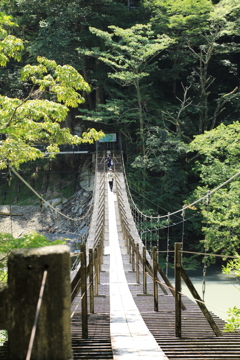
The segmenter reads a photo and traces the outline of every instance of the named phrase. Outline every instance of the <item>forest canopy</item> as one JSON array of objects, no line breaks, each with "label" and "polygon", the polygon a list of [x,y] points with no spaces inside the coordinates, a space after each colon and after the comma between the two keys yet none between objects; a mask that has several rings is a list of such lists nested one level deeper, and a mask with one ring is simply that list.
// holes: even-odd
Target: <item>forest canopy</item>
[{"label": "forest canopy", "polygon": [[[21,68],[19,72],[20,79],[24,88],[25,97],[12,97],[2,94],[0,96],[0,133],[6,137],[1,143],[0,150],[0,168],[5,168],[10,164],[18,168],[21,163],[39,158],[44,157],[44,153],[39,150],[35,146],[39,144],[46,143],[48,156],[54,156],[59,150],[58,145],[65,144],[78,144],[84,142],[92,142],[99,139],[103,136],[102,131],[98,132],[93,129],[83,133],[81,137],[70,134],[70,129],[61,127],[60,123],[66,119],[70,107],[74,108],[85,101],[79,90],[86,92],[90,92],[90,86],[77,71],[72,66],[66,65],[60,66],[54,61],[39,56],[36,60],[36,65],[26,65]],[[24,49],[22,40],[11,35],[4,28],[15,25],[10,21],[10,17],[1,13],[1,26],[0,30],[1,36],[0,49],[1,53],[0,60],[0,66],[6,66],[10,59],[21,61],[21,53]]]},{"label": "forest canopy", "polygon": [[[239,90],[240,68],[240,3],[236,0],[165,0],[135,1],[114,0],[106,1],[60,0],[48,1],[13,0],[1,3],[1,116],[0,121],[1,131],[9,136],[1,148],[2,156],[18,167],[24,161],[36,158],[41,154],[30,145],[37,141],[48,141],[48,153],[56,153],[59,144],[66,142],[71,144],[99,139],[103,132],[117,132],[121,136],[128,178],[136,202],[141,210],[160,215],[176,210],[226,181],[239,171],[239,130],[240,96]],[[236,178],[214,195],[207,210],[199,206],[193,219],[185,225],[185,242],[188,247],[207,247],[217,252],[235,254],[239,248],[239,236],[237,214],[239,210],[239,180]],[[177,229],[172,231],[172,244],[179,237]],[[68,116],[67,127],[60,126]],[[81,129],[82,137],[74,136]],[[17,155],[15,149],[22,149]]]}]

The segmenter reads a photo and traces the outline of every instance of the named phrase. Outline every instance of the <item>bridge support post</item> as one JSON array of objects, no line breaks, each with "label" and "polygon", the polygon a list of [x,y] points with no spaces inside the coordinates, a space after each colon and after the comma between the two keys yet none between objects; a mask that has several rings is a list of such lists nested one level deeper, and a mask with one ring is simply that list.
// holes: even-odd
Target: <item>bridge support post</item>
[{"label": "bridge support post", "polygon": [[101,271],[102,259],[102,254],[101,256],[102,251],[101,244],[100,244],[97,249],[98,259],[98,284],[100,284],[100,275]]},{"label": "bridge support post", "polygon": [[94,252],[94,259],[95,275],[95,295],[98,295],[98,287],[99,281],[98,276],[99,278],[98,262],[97,253],[97,249],[95,249]]},{"label": "bridge support post", "polygon": [[132,262],[131,260],[132,264],[132,270],[134,273],[135,269],[135,249],[136,249],[133,239],[132,240]]},{"label": "bridge support post", "polygon": [[174,246],[175,254],[174,264],[175,266],[175,333],[176,337],[181,337],[181,265],[181,257],[182,243],[175,243],[175,248]]},{"label": "bridge support post", "polygon": [[[0,294],[0,313],[4,310],[4,319],[0,318],[0,328],[8,331],[8,360],[21,360],[26,358],[31,355],[31,359],[50,359],[67,360],[72,359],[70,323],[70,260],[69,247],[65,245],[57,245],[42,248],[14,250],[10,255],[8,262],[8,284]],[[4,301],[5,305],[3,309],[1,307]]]},{"label": "bridge support post", "polygon": [[157,274],[158,270],[157,251],[156,247],[154,247],[152,248],[153,254],[153,269],[154,287],[154,311],[158,312],[158,285],[157,281],[158,279]]},{"label": "bridge support post", "polygon": [[87,278],[86,259],[86,245],[81,245],[81,300],[82,320],[82,338],[87,339],[88,337],[88,316],[87,297]]},{"label": "bridge support post", "polygon": [[143,250],[143,293],[146,294],[147,294],[147,283],[146,268],[146,248],[144,245]]},{"label": "bridge support post", "polygon": [[138,283],[140,282],[139,280],[139,244],[136,244],[136,283],[140,284]]},{"label": "bridge support post", "polygon": [[94,313],[94,281],[93,260],[93,249],[89,249],[89,273],[90,291],[90,313]]},{"label": "bridge support post", "polygon": [[133,262],[132,261],[132,247],[131,240],[132,239],[128,238],[129,246],[128,245],[129,253],[129,263]]}]

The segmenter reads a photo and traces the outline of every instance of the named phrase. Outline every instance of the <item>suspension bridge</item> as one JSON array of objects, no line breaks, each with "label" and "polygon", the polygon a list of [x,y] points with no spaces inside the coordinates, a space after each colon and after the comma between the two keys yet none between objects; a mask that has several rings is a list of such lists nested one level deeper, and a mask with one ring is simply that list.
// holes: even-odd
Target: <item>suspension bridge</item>
[{"label": "suspension bridge", "polygon": [[[128,199],[121,152],[114,151],[114,170],[115,176],[113,192],[110,191],[106,177],[106,154],[99,150],[96,155],[94,202],[91,208],[91,218],[88,235],[86,242],[82,243],[79,256],[72,267],[71,284],[71,304],[70,308],[71,330],[71,350],[73,359],[112,359],[116,360],[149,359],[171,360],[184,359],[210,359],[221,360],[240,359],[240,333],[227,333],[222,330],[226,322],[210,311],[195,289],[183,268],[181,259],[184,252],[181,243],[175,244],[175,284],[171,284],[166,274],[158,264],[158,253],[157,248],[147,249],[138,234],[145,231],[142,225],[135,226],[138,222],[133,216]],[[155,224],[151,227],[157,232],[161,224],[167,224],[169,220],[169,215],[164,218],[157,217]],[[182,294],[181,285],[182,280],[186,283],[192,294],[194,301]],[[0,352],[1,360],[8,357],[8,344]],[[18,358],[24,359],[27,357],[21,354]]]}]

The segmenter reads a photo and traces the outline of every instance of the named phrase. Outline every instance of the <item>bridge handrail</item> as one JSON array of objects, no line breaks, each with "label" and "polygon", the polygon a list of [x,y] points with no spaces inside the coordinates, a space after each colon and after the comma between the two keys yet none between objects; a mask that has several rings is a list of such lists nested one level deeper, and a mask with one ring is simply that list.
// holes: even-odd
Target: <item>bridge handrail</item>
[{"label": "bridge handrail", "polygon": [[88,236],[86,243],[88,249],[98,247],[99,242],[102,242],[103,239],[104,229],[105,201],[105,175],[104,168],[105,152],[96,150],[95,161],[95,171],[94,194],[94,200],[93,211],[89,229]]},{"label": "bridge handrail", "polygon": [[[105,173],[104,169],[105,157],[105,153],[103,152],[96,151],[95,164],[95,171],[94,194],[94,200],[92,216],[87,240],[85,244],[81,244],[81,249],[86,252],[86,280],[91,274],[90,270],[93,262],[95,271],[95,296],[98,292],[98,285],[100,281],[100,274],[102,261],[103,251],[104,230],[105,220]],[[72,302],[80,290],[82,285],[83,270],[82,269],[82,257],[79,263],[78,268],[71,283],[71,300]],[[93,286],[92,281],[94,280],[90,280],[90,288]],[[92,294],[90,303],[94,303],[93,301]],[[82,251],[79,256],[81,258]],[[83,245],[87,247],[85,248],[82,247]]]},{"label": "bridge handrail", "polygon": [[[146,274],[148,273],[152,279],[154,276],[154,264],[153,260],[150,255],[143,243],[140,237],[133,218],[130,206],[126,189],[125,176],[123,169],[123,159],[122,153],[117,155],[121,158],[115,166],[116,182],[116,192],[117,194],[119,214],[123,232],[123,236],[129,257],[129,262],[132,263],[132,270],[135,271],[135,261],[137,269],[139,265],[139,260],[143,269],[143,293],[147,293],[147,279]],[[158,263],[157,266],[157,272],[156,281],[164,294],[168,294],[166,288],[170,288],[169,289],[174,297],[176,296],[174,288],[162,269]],[[136,271],[136,282],[139,282],[139,271]],[[181,303],[181,307],[183,310],[186,309],[183,303]],[[159,275],[161,277],[162,281],[157,280]],[[162,285],[166,284],[167,286]]]},{"label": "bridge handrail", "polygon": [[[175,328],[176,336],[181,336],[181,323],[180,318],[181,311],[186,309],[181,299],[181,292],[178,290],[181,289],[180,278],[182,277],[192,294],[195,294],[196,301],[200,299],[200,298],[196,290],[192,284],[181,264],[181,247],[175,253],[175,274],[180,274],[175,279],[175,290],[172,286],[167,276],[166,276],[158,263],[157,256],[157,251],[156,247],[152,247],[152,260],[145,247],[142,243],[134,222],[127,196],[124,196],[126,193],[124,177],[123,179],[121,168],[117,172],[116,183],[118,202],[118,206],[126,248],[129,255],[129,262],[132,263],[132,270],[136,272],[136,282],[139,283],[139,260],[141,264],[143,272],[143,293],[147,293],[147,284],[146,273],[152,278],[154,286],[154,310],[158,312],[158,286],[160,287],[164,294],[168,294],[166,290],[167,287],[175,298],[175,317],[176,321]],[[198,301],[198,305],[212,328],[214,332],[217,336],[221,336],[221,332],[218,327],[213,318],[207,309],[204,303]],[[141,244],[142,246],[142,257],[139,249]],[[158,278],[159,274],[163,280],[161,283]]]}]

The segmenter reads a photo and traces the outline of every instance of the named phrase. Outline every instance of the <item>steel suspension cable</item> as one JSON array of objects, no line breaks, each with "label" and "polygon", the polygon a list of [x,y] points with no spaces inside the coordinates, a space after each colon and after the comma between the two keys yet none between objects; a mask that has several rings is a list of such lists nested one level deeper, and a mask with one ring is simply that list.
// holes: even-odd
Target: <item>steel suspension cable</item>
[{"label": "steel suspension cable", "polygon": [[79,221],[84,219],[88,214],[89,213],[93,206],[92,203],[89,207],[89,208],[86,213],[83,217],[74,219],[64,214],[58,210],[54,207],[47,201],[36,191],[32,187],[28,182],[23,179],[21,175],[11,166],[10,167],[13,172],[28,188],[43,202],[55,212],[69,220],[75,221]]},{"label": "steel suspension cable", "polygon": [[[210,191],[205,195],[188,205],[183,206],[183,208],[176,211],[170,213],[171,216],[175,215],[179,213],[182,213],[182,211],[192,207],[196,204],[205,199],[210,195],[214,193],[227,184],[240,175],[240,171],[238,172],[227,180],[214,189]],[[151,217],[147,215],[146,215],[138,208],[133,199],[131,194],[127,178],[125,169],[123,155],[122,157],[123,167],[123,171],[126,184],[127,192],[132,202],[132,203],[136,210],[147,217]],[[161,215],[160,218],[166,218],[168,217],[168,213],[167,215]],[[158,216],[154,216],[153,218],[158,218]]]}]

